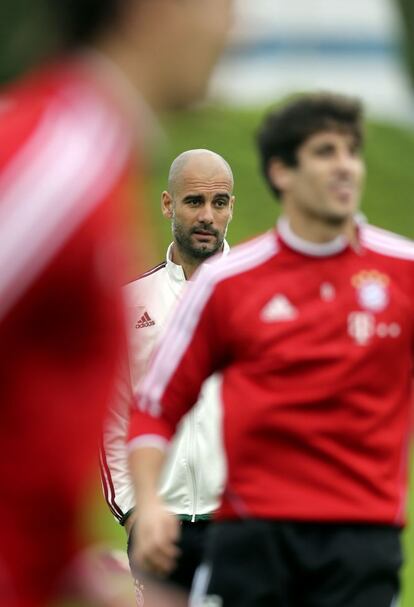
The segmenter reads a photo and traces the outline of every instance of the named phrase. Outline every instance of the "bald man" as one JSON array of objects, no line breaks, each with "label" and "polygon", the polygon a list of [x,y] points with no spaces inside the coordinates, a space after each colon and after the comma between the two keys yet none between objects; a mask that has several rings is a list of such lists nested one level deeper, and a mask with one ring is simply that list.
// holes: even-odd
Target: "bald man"
[{"label": "bald man", "polygon": [[[120,379],[117,394],[106,426],[101,454],[101,469],[105,497],[112,512],[121,525],[125,526],[129,539],[127,548],[131,549],[131,531],[136,515],[134,508],[134,492],[128,469],[126,445],[131,400],[145,371],[150,356],[186,284],[203,261],[218,253],[225,255],[229,248],[225,238],[233,210],[233,176],[229,164],[220,155],[208,150],[189,150],[178,156],[171,165],[168,181],[168,190],[162,193],[161,204],[163,216],[171,222],[173,241],[168,248],[166,260],[124,287],[128,313],[128,366]],[[212,376],[204,384],[197,403],[191,414],[184,419],[171,449],[159,490],[169,510],[180,519],[182,527],[181,553],[177,566],[169,580],[189,590],[195,570],[201,561],[205,533],[212,513],[216,510],[224,479],[224,461],[221,448],[220,409],[218,402],[219,376]]]}]

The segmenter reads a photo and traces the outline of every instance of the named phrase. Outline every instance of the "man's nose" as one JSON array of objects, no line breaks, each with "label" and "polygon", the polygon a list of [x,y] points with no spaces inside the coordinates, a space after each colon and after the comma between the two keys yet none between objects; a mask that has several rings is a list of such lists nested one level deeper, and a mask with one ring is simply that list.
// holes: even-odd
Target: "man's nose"
[{"label": "man's nose", "polygon": [[353,155],[347,152],[343,152],[338,154],[337,159],[337,168],[341,173],[349,175],[353,173],[355,169],[355,159]]},{"label": "man's nose", "polygon": [[211,224],[214,222],[214,218],[212,206],[209,204],[204,204],[199,210],[198,216],[197,218],[200,223]]}]

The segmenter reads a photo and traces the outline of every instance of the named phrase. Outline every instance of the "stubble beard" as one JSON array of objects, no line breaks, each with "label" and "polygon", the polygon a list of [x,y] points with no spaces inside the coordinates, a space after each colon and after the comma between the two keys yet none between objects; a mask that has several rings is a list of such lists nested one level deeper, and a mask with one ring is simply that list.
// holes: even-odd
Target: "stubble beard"
[{"label": "stubble beard", "polygon": [[215,238],[217,242],[212,246],[206,243],[202,243],[198,246],[194,245],[191,238],[196,229],[186,230],[175,220],[172,225],[172,229],[174,240],[182,254],[189,259],[202,260],[209,258],[221,250],[223,246],[224,238],[218,231],[206,226],[198,226],[198,229],[208,230]]}]

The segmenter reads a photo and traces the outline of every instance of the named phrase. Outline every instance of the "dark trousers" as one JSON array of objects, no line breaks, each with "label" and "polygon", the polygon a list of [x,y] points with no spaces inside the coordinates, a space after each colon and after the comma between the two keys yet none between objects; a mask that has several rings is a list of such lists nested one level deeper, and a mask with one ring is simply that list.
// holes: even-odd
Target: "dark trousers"
[{"label": "dark trousers", "polygon": [[228,521],[212,524],[208,535],[206,555],[203,565],[196,574],[191,605],[208,605],[224,607],[396,607],[399,590],[399,571],[402,561],[399,529],[391,526],[373,525],[296,523],[261,520],[244,520],[240,521]]},{"label": "dark trousers", "polygon": [[[207,530],[211,522],[207,520],[199,520],[195,522],[185,521],[181,521],[181,534],[179,542],[179,546],[181,553],[176,567],[165,581],[188,591],[191,589],[194,573],[201,563],[204,553]],[[133,535],[130,531],[128,542],[128,556],[131,564],[132,539]],[[132,565],[131,570],[139,580],[139,572],[135,572]]]}]

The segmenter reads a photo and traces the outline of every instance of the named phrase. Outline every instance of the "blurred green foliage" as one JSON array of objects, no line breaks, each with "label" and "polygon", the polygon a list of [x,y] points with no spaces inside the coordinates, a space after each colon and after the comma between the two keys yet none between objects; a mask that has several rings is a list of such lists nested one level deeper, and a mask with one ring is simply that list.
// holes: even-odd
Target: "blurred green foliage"
[{"label": "blurred green foliage", "polygon": [[57,34],[52,24],[51,17],[47,9],[46,0],[0,0],[0,83],[6,82],[37,63],[54,49],[57,41]]}]

